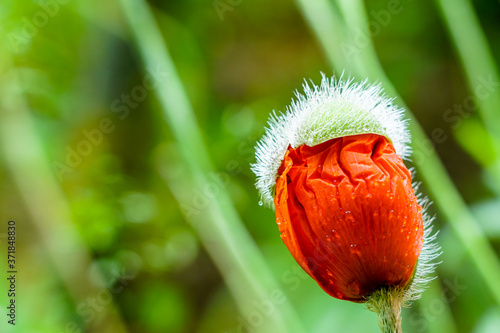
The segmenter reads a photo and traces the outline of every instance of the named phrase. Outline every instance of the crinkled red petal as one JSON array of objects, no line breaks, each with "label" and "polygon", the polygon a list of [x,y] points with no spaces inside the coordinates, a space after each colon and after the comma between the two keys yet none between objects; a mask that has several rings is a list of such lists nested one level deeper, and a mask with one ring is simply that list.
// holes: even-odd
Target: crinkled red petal
[{"label": "crinkled red petal", "polygon": [[304,145],[294,149],[289,146],[277,178],[275,202],[277,220],[283,241],[297,262],[331,296],[360,303],[371,292],[383,286],[406,286],[409,282],[423,244],[423,227],[421,210],[411,184],[411,175],[391,143],[384,137],[372,133],[334,139],[312,147]]}]

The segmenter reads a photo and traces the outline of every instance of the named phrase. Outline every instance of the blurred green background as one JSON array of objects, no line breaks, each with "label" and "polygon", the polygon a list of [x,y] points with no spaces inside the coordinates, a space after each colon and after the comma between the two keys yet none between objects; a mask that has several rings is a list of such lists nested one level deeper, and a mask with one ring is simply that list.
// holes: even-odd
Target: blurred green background
[{"label": "blurred green background", "polygon": [[249,165],[254,161],[253,149],[272,110],[284,110],[305,77],[319,83],[321,75],[344,74],[382,84],[399,105],[408,107],[414,138],[414,163],[423,193],[436,203],[430,209],[443,251],[437,276],[421,300],[402,312],[404,332],[500,332],[500,301],[500,95],[497,65],[500,54],[500,2],[495,0],[369,1],[330,0],[264,1],[260,0],[180,1],[143,0],[83,1],[75,0],[3,1],[0,5],[2,40],[0,48],[0,235],[2,272],[6,266],[7,220],[17,222],[17,326],[7,325],[7,279],[0,278],[0,332],[153,332],[378,332],[376,316],[360,305],[331,298],[301,271],[281,241],[272,210],[260,206]]}]

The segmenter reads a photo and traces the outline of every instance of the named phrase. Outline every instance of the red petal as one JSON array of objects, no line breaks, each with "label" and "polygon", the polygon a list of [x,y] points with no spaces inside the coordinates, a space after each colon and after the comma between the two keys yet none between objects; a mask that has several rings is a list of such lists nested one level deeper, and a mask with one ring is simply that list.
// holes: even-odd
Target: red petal
[{"label": "red petal", "polygon": [[312,147],[304,145],[294,149],[290,147],[286,153],[277,182],[275,202],[277,219],[284,243],[298,263],[328,293],[334,297],[358,302],[371,292],[382,286],[406,286],[410,280],[423,243],[423,229],[421,211],[411,185],[411,175],[392,145],[385,137],[373,134],[365,134],[334,139]]}]

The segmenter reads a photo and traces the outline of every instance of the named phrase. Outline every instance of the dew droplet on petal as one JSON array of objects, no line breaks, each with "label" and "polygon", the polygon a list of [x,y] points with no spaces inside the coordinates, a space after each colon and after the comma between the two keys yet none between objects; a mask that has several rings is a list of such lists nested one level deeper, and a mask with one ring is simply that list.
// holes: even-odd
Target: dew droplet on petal
[{"label": "dew droplet on petal", "polygon": [[359,295],[361,291],[361,287],[359,282],[355,280],[351,280],[348,284],[347,287],[348,291],[353,294],[355,295]]}]

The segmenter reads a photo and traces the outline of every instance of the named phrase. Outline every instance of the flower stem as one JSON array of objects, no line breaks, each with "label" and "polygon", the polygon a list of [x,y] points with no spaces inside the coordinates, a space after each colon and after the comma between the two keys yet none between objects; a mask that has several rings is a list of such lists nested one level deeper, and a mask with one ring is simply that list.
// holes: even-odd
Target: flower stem
[{"label": "flower stem", "polygon": [[376,312],[378,316],[379,327],[383,333],[402,333],[401,322],[401,298],[404,292],[403,290],[383,287],[374,292],[368,299],[368,308],[372,311]]}]

